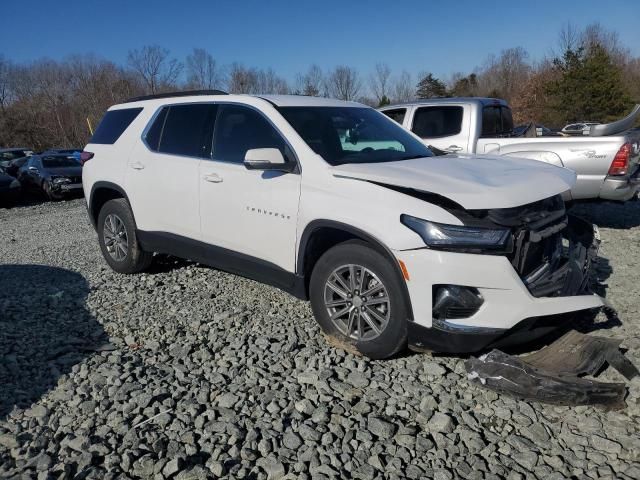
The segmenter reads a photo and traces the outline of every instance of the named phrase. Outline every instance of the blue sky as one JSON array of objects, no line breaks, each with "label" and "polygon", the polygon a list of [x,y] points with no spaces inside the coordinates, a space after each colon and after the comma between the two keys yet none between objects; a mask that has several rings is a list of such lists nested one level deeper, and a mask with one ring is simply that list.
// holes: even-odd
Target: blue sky
[{"label": "blue sky", "polygon": [[521,46],[528,50],[533,59],[540,59],[556,45],[559,30],[568,20],[580,28],[596,20],[618,32],[622,42],[640,57],[640,34],[638,0],[581,1],[543,0],[528,1],[418,0],[371,1],[345,0],[300,1],[268,0],[205,1],[89,0],[3,0],[0,36],[0,53],[15,61],[29,61],[44,57],[59,59],[73,53],[93,53],[120,63],[125,63],[128,50],[148,44],[159,44],[169,49],[174,56],[182,60],[193,47],[207,48],[222,65],[237,61],[249,66],[270,67],[289,80],[315,62],[325,69],[340,64],[350,65],[367,74],[377,62],[385,62],[396,72],[405,69],[414,74],[425,70],[445,78],[454,71],[468,72],[484,61],[488,54],[513,46]]}]

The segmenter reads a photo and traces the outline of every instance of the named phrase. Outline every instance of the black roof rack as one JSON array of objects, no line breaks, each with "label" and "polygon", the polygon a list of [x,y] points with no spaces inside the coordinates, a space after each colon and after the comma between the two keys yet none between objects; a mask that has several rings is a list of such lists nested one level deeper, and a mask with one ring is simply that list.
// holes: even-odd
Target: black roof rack
[{"label": "black roof rack", "polygon": [[146,100],[166,98],[179,97],[189,96],[212,95],[228,95],[228,93],[220,90],[191,90],[187,91],[183,91],[169,92],[157,94],[140,96],[129,98],[122,103],[128,103]]}]

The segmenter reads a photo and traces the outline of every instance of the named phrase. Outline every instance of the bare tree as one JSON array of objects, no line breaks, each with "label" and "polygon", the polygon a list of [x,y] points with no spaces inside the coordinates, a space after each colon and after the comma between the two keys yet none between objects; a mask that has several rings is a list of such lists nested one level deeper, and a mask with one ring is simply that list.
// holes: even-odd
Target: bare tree
[{"label": "bare tree", "polygon": [[254,68],[247,68],[238,63],[233,63],[230,68],[228,82],[228,89],[230,93],[247,94],[253,94],[258,93],[259,88],[258,81],[258,71]]},{"label": "bare tree", "polygon": [[397,103],[400,102],[406,102],[415,99],[415,92],[413,80],[411,74],[404,70],[400,75],[400,76],[393,80],[391,89],[393,102]]},{"label": "bare tree", "polygon": [[175,59],[169,58],[169,51],[157,45],[152,45],[130,51],[128,55],[128,64],[136,73],[141,79],[149,93],[154,94],[166,90],[174,89],[183,67],[181,63]]},{"label": "bare tree", "polygon": [[214,89],[219,89],[223,87],[224,79],[223,72],[211,54],[204,49],[200,48],[194,48],[191,54],[187,56],[186,61],[187,87],[194,89],[203,89],[207,90]]},{"label": "bare tree", "polygon": [[6,106],[9,102],[10,84],[11,79],[10,72],[12,66],[10,62],[0,55],[0,110],[4,111]]},{"label": "bare tree", "polygon": [[603,48],[617,65],[622,66],[632,61],[630,50],[622,45],[617,32],[608,30],[597,22],[586,26],[580,36],[580,44],[586,51],[591,51],[598,46]]},{"label": "bare tree", "polygon": [[322,71],[319,66],[314,64],[310,66],[305,74],[298,74],[296,78],[296,92],[299,94],[309,96],[321,96],[324,92],[325,79]]},{"label": "bare tree", "polygon": [[289,87],[285,79],[278,76],[272,68],[265,70],[257,70],[257,93],[264,94],[289,94]]},{"label": "bare tree", "polygon": [[386,63],[378,63],[370,77],[370,81],[371,89],[380,105],[385,102],[389,102],[391,69]]},{"label": "bare tree", "polygon": [[330,74],[327,79],[327,85],[329,93],[334,97],[345,101],[353,100],[357,97],[361,87],[361,81],[357,72],[354,68],[344,65],[336,67]]},{"label": "bare tree", "polygon": [[485,95],[502,97],[509,101],[522,88],[529,78],[532,70],[531,66],[528,62],[528,53],[523,47],[516,47],[503,50],[499,56],[490,55],[484,65],[477,77],[478,85],[478,90]]},{"label": "bare tree", "polygon": [[554,56],[561,56],[567,51],[575,51],[580,45],[580,34],[577,28],[571,23],[567,22],[561,29],[558,38],[558,47],[561,51],[555,53]]}]

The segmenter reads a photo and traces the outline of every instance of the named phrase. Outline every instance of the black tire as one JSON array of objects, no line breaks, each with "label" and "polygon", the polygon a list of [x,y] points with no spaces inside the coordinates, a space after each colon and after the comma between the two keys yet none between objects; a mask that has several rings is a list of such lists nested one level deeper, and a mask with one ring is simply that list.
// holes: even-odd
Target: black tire
[{"label": "black tire", "polygon": [[[100,210],[96,227],[98,235],[100,247],[103,255],[106,261],[113,270],[119,273],[128,274],[138,273],[148,268],[152,262],[153,253],[144,251],[139,244],[136,234],[136,226],[132,211],[126,199],[120,198],[107,201]],[[109,216],[109,220],[116,219],[120,220],[124,227],[126,234],[126,238],[122,237],[122,242],[126,244],[126,252],[123,257],[122,250],[119,250],[119,255],[113,254],[114,246],[107,246],[105,239],[105,235],[109,236],[105,223]]]},{"label": "black tire", "polygon": [[[346,348],[353,347],[359,352],[372,359],[381,359],[388,358],[405,349],[407,344],[407,321],[410,315],[399,275],[393,265],[388,259],[365,242],[357,240],[352,240],[340,244],[325,252],[315,265],[310,280],[310,298],[314,315],[324,332]],[[388,303],[376,307],[388,312],[388,319],[386,324],[375,337],[368,339],[358,338],[369,325],[350,335],[345,334],[349,327],[344,325],[347,321],[358,322],[350,317],[342,323],[343,332],[331,319],[329,310],[325,304],[325,291],[329,279],[337,269],[350,265],[355,265],[367,270],[366,274],[373,285],[381,283],[386,290]],[[355,301],[343,306],[352,310]],[[369,334],[376,334],[371,328]],[[374,318],[368,315],[369,310],[366,310],[369,319]],[[367,308],[366,303],[360,310]],[[330,296],[332,291],[326,290]],[[340,294],[338,301],[342,301]]]},{"label": "black tire", "polygon": [[45,180],[42,184],[42,189],[48,200],[53,201],[59,201],[63,199],[63,194],[59,193],[55,193],[53,192],[50,184],[46,181]]}]

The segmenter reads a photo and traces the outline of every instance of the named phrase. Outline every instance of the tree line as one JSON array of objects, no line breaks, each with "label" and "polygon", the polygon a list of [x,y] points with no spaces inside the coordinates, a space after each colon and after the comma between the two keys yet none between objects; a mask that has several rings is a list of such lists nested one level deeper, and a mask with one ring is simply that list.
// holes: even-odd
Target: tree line
[{"label": "tree line", "polygon": [[636,102],[640,102],[640,58],[632,56],[629,49],[622,45],[617,34],[595,23],[579,30],[568,23],[562,30],[555,50],[538,62],[531,61],[528,52],[521,47],[509,48],[488,58],[469,73],[454,72],[444,80],[427,71],[415,77],[407,71],[395,72],[385,63],[378,63],[368,75],[348,65],[339,65],[327,71],[314,64],[291,80],[284,79],[273,68],[261,69],[237,63],[222,66],[207,49],[196,48],[182,61],[173,57],[167,48],[151,45],[129,51],[125,65],[90,55],[74,55],[60,61],[44,59],[29,63],[17,63],[0,55],[0,146],[27,146],[38,150],[59,146],[83,146],[108,107],[134,96],[180,90],[219,89],[234,93],[257,94],[293,94],[331,97],[379,106],[422,98],[461,96],[485,96],[503,98],[511,103],[516,123],[535,121],[551,127],[560,127],[567,122],[584,120],[605,121],[620,117]]}]

